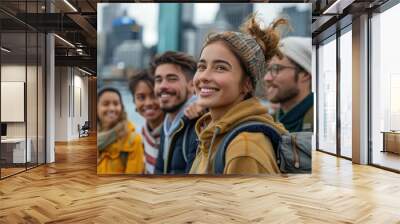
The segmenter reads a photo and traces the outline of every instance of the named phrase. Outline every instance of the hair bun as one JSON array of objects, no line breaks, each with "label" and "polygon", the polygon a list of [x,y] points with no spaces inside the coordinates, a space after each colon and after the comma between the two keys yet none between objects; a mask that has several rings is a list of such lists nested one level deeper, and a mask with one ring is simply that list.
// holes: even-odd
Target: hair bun
[{"label": "hair bun", "polygon": [[281,25],[288,25],[288,20],[281,18],[274,20],[267,28],[263,29],[260,27],[261,23],[257,21],[257,17],[255,13],[252,13],[249,17],[245,23],[241,26],[241,31],[250,35],[255,38],[255,39],[262,49],[265,55],[265,59],[267,62],[275,55],[281,56],[282,54],[279,49],[280,36],[280,32],[277,28]]}]

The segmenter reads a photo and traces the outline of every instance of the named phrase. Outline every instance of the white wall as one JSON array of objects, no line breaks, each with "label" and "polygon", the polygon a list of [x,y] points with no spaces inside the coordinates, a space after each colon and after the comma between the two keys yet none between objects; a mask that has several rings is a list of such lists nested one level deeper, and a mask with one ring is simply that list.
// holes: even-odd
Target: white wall
[{"label": "white wall", "polygon": [[[1,65],[1,81],[11,81],[26,82],[25,77],[27,71],[29,75],[36,74],[36,67],[32,66],[19,65],[13,64],[15,65]],[[37,106],[36,97],[36,80],[29,79],[28,75],[29,87],[33,88],[27,88],[27,106],[29,107],[27,115],[27,119],[29,123],[28,126],[28,138],[31,132],[30,129],[35,130],[35,137],[36,135],[36,123],[37,117],[36,113],[32,113],[32,111],[36,111],[36,104]],[[7,137],[25,137],[25,122],[7,122]],[[7,110],[7,108],[1,108],[1,110]],[[34,124],[31,123],[34,122]]]},{"label": "white wall", "polygon": [[[56,141],[67,141],[76,139],[79,137],[78,128],[78,124],[83,125],[88,119],[88,78],[81,72],[75,68],[69,67],[56,67],[56,75],[55,108],[55,123],[56,127],[55,138]],[[80,105],[82,111],[80,112]]]},{"label": "white wall", "polygon": [[68,102],[69,98],[68,93],[68,87],[69,83],[68,78],[68,67],[56,67],[55,70],[55,141],[65,141],[69,138],[67,136],[68,130],[67,117],[69,116],[68,111]]}]

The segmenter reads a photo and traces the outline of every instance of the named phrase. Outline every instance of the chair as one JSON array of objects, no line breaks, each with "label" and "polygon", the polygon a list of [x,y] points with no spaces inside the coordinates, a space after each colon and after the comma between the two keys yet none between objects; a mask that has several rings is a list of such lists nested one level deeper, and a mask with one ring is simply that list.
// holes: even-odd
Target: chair
[{"label": "chair", "polygon": [[80,127],[79,123],[78,126],[79,138],[82,137],[87,137],[89,134],[90,125],[89,121],[85,121],[85,123]]}]

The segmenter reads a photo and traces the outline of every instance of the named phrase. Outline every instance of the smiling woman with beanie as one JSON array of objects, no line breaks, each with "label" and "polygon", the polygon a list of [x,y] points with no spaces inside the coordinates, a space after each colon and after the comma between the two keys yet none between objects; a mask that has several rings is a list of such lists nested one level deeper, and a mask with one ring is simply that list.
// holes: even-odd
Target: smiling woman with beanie
[{"label": "smiling woman with beanie", "polygon": [[[279,53],[278,44],[280,40],[276,27],[281,24],[285,24],[287,20],[279,19],[265,29],[261,29],[253,14],[244,25],[241,32],[224,32],[211,34],[205,42],[202,49],[194,81],[196,93],[199,97],[198,104],[209,109],[208,113],[202,116],[197,122],[195,127],[200,141],[195,160],[190,171],[191,174],[215,174],[216,152],[223,139],[236,125],[248,121],[257,121],[268,125],[281,134],[287,132],[282,125],[274,122],[273,118],[269,115],[267,110],[254,95],[256,83],[265,73],[266,63],[273,56]],[[275,174],[280,173],[276,160],[274,149],[271,140],[262,133],[244,131],[238,134],[226,147],[223,174]]]}]

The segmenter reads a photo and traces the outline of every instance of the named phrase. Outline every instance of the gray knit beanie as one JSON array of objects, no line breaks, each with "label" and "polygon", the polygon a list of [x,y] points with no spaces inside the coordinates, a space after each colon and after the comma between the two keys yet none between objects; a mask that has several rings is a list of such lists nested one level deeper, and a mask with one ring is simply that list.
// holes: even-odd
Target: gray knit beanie
[{"label": "gray knit beanie", "polygon": [[281,52],[287,57],[294,61],[310,74],[311,74],[311,70],[312,44],[311,38],[301,37],[288,37],[281,40],[280,47]]}]

